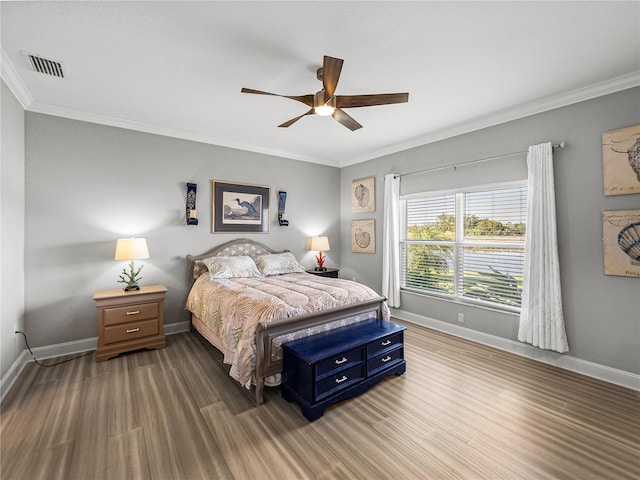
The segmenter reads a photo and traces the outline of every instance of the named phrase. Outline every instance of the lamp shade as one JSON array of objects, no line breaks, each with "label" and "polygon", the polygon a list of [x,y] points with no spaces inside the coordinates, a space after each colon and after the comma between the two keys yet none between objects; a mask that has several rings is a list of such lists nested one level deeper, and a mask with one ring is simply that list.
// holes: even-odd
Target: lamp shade
[{"label": "lamp shade", "polygon": [[117,242],[114,260],[133,260],[150,258],[146,240],[145,238],[129,238],[127,239],[118,239]]},{"label": "lamp shade", "polygon": [[310,249],[314,251],[330,251],[330,247],[328,237],[324,236],[316,236],[311,238],[311,245]]}]

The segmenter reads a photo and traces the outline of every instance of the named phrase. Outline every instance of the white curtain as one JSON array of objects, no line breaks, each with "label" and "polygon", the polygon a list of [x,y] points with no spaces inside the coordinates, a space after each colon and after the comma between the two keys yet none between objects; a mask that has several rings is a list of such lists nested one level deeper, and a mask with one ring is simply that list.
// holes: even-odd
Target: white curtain
[{"label": "white curtain", "polygon": [[528,178],[528,207],[525,242],[525,259],[522,304],[518,336],[519,340],[543,349],[552,350],[563,353],[569,350],[565,329],[562,306],[558,254],[553,166],[553,150],[550,142],[529,147],[527,158]]},{"label": "white curtain", "polygon": [[383,228],[383,257],[382,280],[382,294],[387,298],[387,302],[389,306],[397,308],[401,305],[400,294],[400,248],[399,241],[400,229],[399,194],[400,177],[394,174],[387,174],[384,179],[384,205]]}]

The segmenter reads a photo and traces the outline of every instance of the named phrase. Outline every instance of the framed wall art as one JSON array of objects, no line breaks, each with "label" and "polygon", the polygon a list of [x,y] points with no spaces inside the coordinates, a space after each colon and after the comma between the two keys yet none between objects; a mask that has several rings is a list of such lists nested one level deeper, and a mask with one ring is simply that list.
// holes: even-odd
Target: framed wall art
[{"label": "framed wall art", "polygon": [[640,193],[640,125],[604,132],[602,136],[603,160],[603,170],[604,192],[605,196]]},{"label": "framed wall art", "polygon": [[265,186],[212,180],[212,233],[269,233],[269,210],[270,188]]},{"label": "framed wall art", "polygon": [[375,177],[372,177],[353,181],[351,187],[351,199],[352,213],[367,213],[375,211]]},{"label": "framed wall art", "polygon": [[359,253],[375,253],[375,219],[368,219],[366,220],[352,220],[351,232],[352,252]]},{"label": "framed wall art", "polygon": [[640,210],[620,210],[603,212],[603,235],[604,257],[604,274],[609,275],[635,277],[640,278]]}]

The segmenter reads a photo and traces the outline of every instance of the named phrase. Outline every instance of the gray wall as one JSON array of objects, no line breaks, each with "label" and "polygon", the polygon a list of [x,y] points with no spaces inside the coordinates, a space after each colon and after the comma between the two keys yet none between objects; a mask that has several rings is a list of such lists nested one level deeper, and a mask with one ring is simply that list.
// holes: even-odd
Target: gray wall
[{"label": "gray wall", "polygon": [[[142,261],[142,284],[165,284],[168,288],[164,317],[167,324],[190,320],[184,307],[189,285],[186,254],[200,254],[214,246],[240,236],[246,236],[276,249],[290,249],[305,266],[313,267],[315,260],[308,248],[309,237],[321,233],[330,236],[332,250],[328,254],[328,266],[339,265],[339,169],[242,151],[26,112],[26,329],[33,346],[49,345],[97,336],[96,315],[92,294],[96,290],[119,288],[118,275],[126,263],[113,261],[116,239],[133,235],[147,238],[151,258]],[[270,234],[211,234],[211,179],[271,186],[271,207]],[[200,225],[187,227],[185,219],[186,182],[198,183],[197,208]],[[291,226],[279,227],[277,220],[277,194],[280,189],[288,192],[287,211]]]},{"label": "gray wall", "polygon": [[[382,239],[383,176],[388,173],[405,173],[525,150],[531,145],[548,141],[555,143],[565,140],[567,147],[554,153],[559,248],[565,320],[571,356],[633,373],[640,374],[640,279],[603,275],[602,212],[607,210],[640,209],[640,195],[603,196],[601,135],[604,131],[640,124],[640,89],[635,88],[427,145],[341,169],[341,237],[342,241],[341,272],[346,277],[354,277],[379,291],[381,287],[381,249],[379,244],[375,255],[352,253],[350,245],[350,223],[352,219],[375,218],[377,238]],[[465,313],[464,327],[513,340],[517,339],[518,316],[403,292],[401,310],[458,325],[457,312]],[[406,177],[401,180],[401,194],[526,178],[525,156],[423,175]],[[375,176],[377,208],[374,215],[351,214],[348,194],[352,179]]]},{"label": "gray wall", "polygon": [[[381,281],[381,245],[373,255],[351,253],[350,220],[375,217],[378,241],[381,237],[383,176],[390,172],[402,173],[527,149],[532,143],[567,141],[567,147],[555,154],[557,203],[564,309],[572,357],[640,374],[640,282],[633,278],[604,276],[603,267],[601,214],[603,210],[640,209],[640,195],[605,197],[602,192],[601,134],[605,131],[640,123],[640,92],[637,88],[551,111],[363,163],[339,169],[31,113],[26,113],[26,152],[22,154],[20,135],[23,112],[3,85],[2,124],[2,374],[14,358],[13,321],[20,321],[24,295],[26,329],[35,347],[96,336],[96,317],[91,295],[95,290],[120,287],[116,280],[123,265],[113,259],[116,238],[134,234],[148,239],[151,258],[144,261],[143,284],[162,283],[168,286],[166,323],[188,320],[183,308],[188,286],[185,254],[198,253],[237,235],[210,234],[211,179],[270,185],[274,204],[278,190],[288,190],[291,227],[279,227],[274,214],[271,219],[271,233],[247,235],[275,248],[289,248],[310,268],[315,261],[308,249],[308,236],[323,233],[331,238],[328,266],[340,266],[343,278],[354,278],[380,291]],[[402,294],[403,310],[454,324],[458,311],[465,314],[465,327],[510,339],[516,339],[517,316],[410,294]],[[523,178],[525,162],[512,159],[438,174],[403,179],[403,192]],[[351,180],[375,175],[377,208],[373,215],[351,214],[349,196]],[[201,225],[187,228],[184,220],[185,182],[199,183],[197,204]],[[26,200],[24,237],[19,214],[22,194]],[[21,188],[20,164],[25,155],[26,190]],[[8,187],[7,164],[18,187]],[[25,259],[26,278],[21,282],[21,258]],[[24,256],[15,238],[24,238]],[[8,212],[7,197],[15,201]]]},{"label": "gray wall", "polygon": [[14,326],[20,330],[24,330],[25,283],[24,268],[25,184],[24,161],[24,113],[22,107],[5,84],[0,80],[0,129],[0,253],[0,378],[4,376],[23,350],[24,344],[21,338],[14,335]]}]

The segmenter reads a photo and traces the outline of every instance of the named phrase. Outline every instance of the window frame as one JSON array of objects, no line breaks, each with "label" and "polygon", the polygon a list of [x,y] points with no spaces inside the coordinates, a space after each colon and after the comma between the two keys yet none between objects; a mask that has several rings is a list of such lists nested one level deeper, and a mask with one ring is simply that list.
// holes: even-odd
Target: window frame
[{"label": "window frame", "polygon": [[[512,313],[517,313],[521,312],[521,307],[508,305],[470,297],[464,294],[460,269],[464,268],[462,252],[465,247],[472,247],[505,248],[521,250],[523,259],[525,254],[525,246],[524,237],[522,243],[506,242],[493,242],[468,240],[464,240],[464,204],[465,194],[515,188],[528,187],[527,180],[512,181],[487,184],[444,190],[406,194],[400,196],[400,230],[399,235],[401,291],[422,295],[435,297],[446,301],[471,305]],[[452,246],[453,258],[453,294],[446,293],[414,287],[407,287],[407,258],[406,245],[419,245]],[[407,240],[407,200],[422,199],[437,197],[446,195],[453,195],[455,200],[455,219],[456,223],[455,240]]]}]

